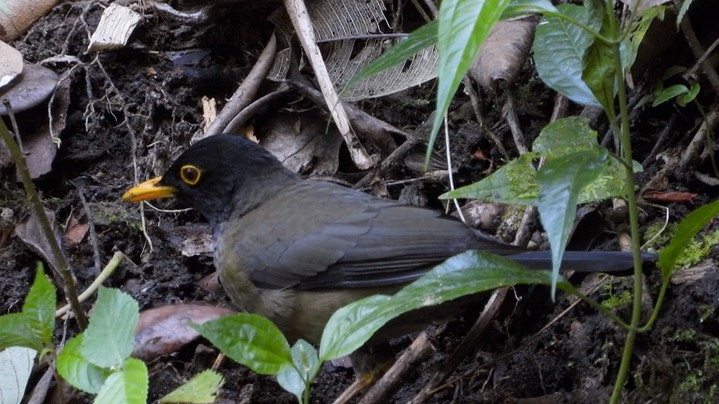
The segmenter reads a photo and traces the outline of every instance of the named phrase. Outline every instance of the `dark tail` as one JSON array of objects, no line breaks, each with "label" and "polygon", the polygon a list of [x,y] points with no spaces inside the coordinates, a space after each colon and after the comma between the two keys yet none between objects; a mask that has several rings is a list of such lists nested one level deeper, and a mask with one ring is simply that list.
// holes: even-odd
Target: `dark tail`
[{"label": "dark tail", "polygon": [[[596,272],[609,273],[615,275],[626,275],[631,274],[633,267],[633,261],[632,254],[627,252],[609,251],[568,251],[564,253],[561,269],[563,271],[572,271],[589,273]],[[517,262],[530,269],[540,269],[551,270],[551,255],[550,251],[530,251],[507,257]],[[656,261],[656,255],[647,253],[642,253],[642,259],[644,263]]]}]

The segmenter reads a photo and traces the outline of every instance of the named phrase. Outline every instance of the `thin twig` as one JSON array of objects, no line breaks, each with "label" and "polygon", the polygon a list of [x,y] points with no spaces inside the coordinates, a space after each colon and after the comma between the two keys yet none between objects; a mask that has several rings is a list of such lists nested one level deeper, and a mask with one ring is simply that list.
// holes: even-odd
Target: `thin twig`
[{"label": "thin twig", "polygon": [[99,245],[96,231],[90,208],[84,195],[81,188],[76,186],[78,189],[78,194],[84,209],[87,218],[89,231],[90,241],[93,251],[93,253],[95,268],[99,269],[101,266],[101,259],[99,251]]},{"label": "thin twig", "polygon": [[353,162],[359,169],[367,169],[373,165],[372,159],[353,132],[346,112],[330,78],[328,71],[316,42],[314,30],[307,8],[303,0],[284,0],[284,4],[307,57],[313,69],[320,88],[333,119],[348,148]]},{"label": "thin twig", "polygon": [[[87,326],[87,319],[79,303],[74,281],[69,264],[65,258],[55,237],[41,201],[32,181],[25,158],[18,145],[15,141],[2,120],[0,120],[0,134],[5,142],[16,164],[17,170],[20,176],[32,209],[37,218],[46,239],[58,264],[66,299],[68,300],[71,306],[80,330],[84,330]],[[10,103],[6,100],[3,100],[6,106]]]},{"label": "thin twig", "polygon": [[472,107],[477,121],[484,132],[496,146],[499,151],[506,160],[511,159],[501,140],[497,135],[484,120],[481,110],[481,107],[479,101],[479,95],[473,86],[470,79],[465,76],[463,80],[465,90],[469,94]]},{"label": "thin twig", "polygon": [[254,100],[259,90],[261,83],[271,68],[276,54],[276,42],[275,35],[273,34],[257,60],[251,71],[243,81],[206,131],[204,135],[208,136],[232,131],[230,127],[234,121],[234,118]]},{"label": "thin twig", "polygon": [[[129,258],[119,251],[116,252],[102,271],[93,282],[85,291],[81,293],[78,299],[81,303],[92,295],[99,287],[114,271],[121,262],[124,259],[131,263]],[[55,316],[60,317],[67,313],[70,307],[69,305],[66,305],[56,311]]]},{"label": "thin twig", "polygon": [[714,89],[715,93],[719,92],[719,75],[714,69],[712,65],[705,60],[706,53],[703,48],[697,37],[689,19],[690,18],[684,18],[680,23],[680,28],[686,39],[690,49],[698,61],[697,63],[701,65],[703,72]]}]

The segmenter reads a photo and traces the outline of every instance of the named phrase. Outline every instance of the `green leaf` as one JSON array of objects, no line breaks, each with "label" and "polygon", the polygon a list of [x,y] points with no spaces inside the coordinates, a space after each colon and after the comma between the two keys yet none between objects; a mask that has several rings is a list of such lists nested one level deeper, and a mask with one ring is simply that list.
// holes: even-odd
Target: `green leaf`
[{"label": "green leaf", "polygon": [[662,21],[665,15],[666,7],[660,6],[655,6],[641,11],[639,20],[634,20],[630,32],[621,42],[621,55],[623,72],[626,72],[630,70],[635,62],[638,50],[652,22],[657,18]]},{"label": "green leaf", "polygon": [[42,339],[34,332],[30,324],[33,320],[25,313],[13,313],[0,316],[0,349],[16,346],[28,348],[40,351],[44,348]]},{"label": "green leaf", "polygon": [[[552,122],[546,126],[535,141],[532,149],[550,160],[573,153],[581,151],[590,151],[600,148],[597,139],[597,132],[591,129],[587,120],[581,117],[568,117]],[[600,172],[596,179],[582,189],[578,198],[578,203],[584,203],[601,200],[613,197],[625,196],[624,189],[624,167],[618,159],[610,159]],[[637,163],[635,172],[641,171],[641,165]]]},{"label": "green leaf", "polygon": [[678,96],[689,92],[689,89],[684,85],[680,84],[676,84],[668,87],[660,91],[653,102],[651,107],[655,107],[674,98]]},{"label": "green leaf", "polygon": [[[582,151],[566,155],[559,158],[547,161],[538,172],[537,179],[540,185],[540,203],[538,207],[542,224],[546,231],[551,248],[553,265],[552,278],[553,283],[559,278],[559,271],[560,265],[570,231],[574,222],[579,194],[583,188],[597,178],[608,162],[609,155],[605,148],[596,148],[589,151]],[[552,284],[552,295],[554,296],[555,288]]]},{"label": "green leaf", "polygon": [[320,364],[317,352],[313,346],[304,340],[298,340],[292,348],[291,351],[293,366],[286,366],[277,376],[278,383],[286,390],[296,395],[298,401],[302,402],[303,393],[307,390],[320,368]]},{"label": "green leaf", "polygon": [[597,132],[591,129],[587,119],[582,117],[568,117],[556,120],[544,127],[535,141],[532,148],[534,152],[540,153],[543,156],[549,158],[561,156],[580,151],[586,151],[599,147],[597,139]]},{"label": "green leaf", "polygon": [[[586,119],[578,117],[567,117],[548,124],[536,139],[533,148],[534,152],[525,154],[507,164],[481,181],[444,194],[439,198],[466,198],[487,200],[497,203],[539,205],[539,185],[536,179],[536,171],[532,162],[540,156],[550,160],[580,151],[589,151],[600,148],[597,142],[597,133],[590,128]],[[619,160],[611,159],[595,180],[581,191],[578,202],[583,203],[624,195],[623,171],[624,167]],[[637,164],[637,171],[641,171],[641,165]]]},{"label": "green leaf", "polygon": [[[330,319],[324,331],[320,346],[320,360],[326,360],[348,355],[360,347],[379,329],[389,321],[404,313],[423,307],[436,305],[463,296],[491,290],[500,287],[519,284],[551,284],[551,272],[528,270],[507,258],[479,251],[468,251],[449,259],[392,296],[380,295],[371,296],[352,303],[338,310]],[[563,282],[560,287],[567,286]]]},{"label": "green leaf", "polygon": [[230,358],[248,367],[259,374],[274,375],[278,373],[286,366],[291,365],[292,359],[289,343],[279,329],[269,320],[261,316],[245,313],[241,313],[234,315],[226,316],[200,325],[196,324],[189,324]]},{"label": "green leaf", "polygon": [[[585,53],[594,40],[592,35],[576,25],[563,18],[555,16],[545,16],[537,27],[533,46],[534,52],[534,58],[538,75],[548,86],[577,103],[591,105],[601,105],[582,78],[583,64]],[[568,18],[579,22],[596,31],[601,27],[601,20],[592,20],[584,7],[571,4],[564,4],[556,7],[560,12]]]},{"label": "green leaf", "polygon": [[465,198],[491,201],[497,203],[535,205],[538,203],[539,187],[536,181],[536,170],[533,165],[533,160],[539,156],[535,153],[527,153],[509,162],[481,181],[450,191],[440,196],[440,199]]},{"label": "green leaf", "polygon": [[400,40],[384,53],[354,76],[347,84],[343,92],[371,76],[379,73],[394,66],[405,63],[407,59],[412,57],[422,50],[437,43],[437,30],[439,25],[437,21],[432,21],[419,28],[410,34],[405,38]]},{"label": "green leaf", "polygon": [[140,360],[133,358],[128,358],[124,368],[111,374],[107,379],[98,393],[94,401],[95,404],[145,404],[147,401],[148,385],[148,375],[146,365]]},{"label": "green leaf", "polygon": [[206,370],[194,376],[187,382],[160,399],[159,403],[214,403],[216,399],[216,395],[224,382],[223,376],[211,370]]},{"label": "green leaf", "polygon": [[439,12],[438,41],[437,45],[439,57],[438,66],[438,80],[437,103],[432,130],[429,138],[425,164],[427,164],[437,135],[454,94],[490,30],[498,20],[510,0],[443,0]]},{"label": "green leaf", "polygon": [[41,352],[45,349],[52,346],[52,336],[54,329],[54,320],[56,297],[56,292],[54,287],[43,273],[42,264],[38,263],[35,279],[23,304],[22,312],[0,316],[0,349],[16,346],[28,348]]},{"label": "green leaf", "polygon": [[82,356],[95,365],[105,368],[117,368],[121,367],[132,351],[136,326],[139,318],[139,309],[138,304],[131,296],[118,290],[101,287],[98,292],[98,297],[92,313],[88,327],[84,333],[85,335],[82,345]]},{"label": "green leaf", "polygon": [[698,83],[694,83],[691,88],[688,92],[677,97],[677,104],[683,107],[687,104],[695,99],[698,94],[700,90],[700,86]]},{"label": "green leaf", "polygon": [[509,4],[503,13],[500,19],[503,20],[525,15],[539,13],[546,15],[554,15],[559,14],[559,10],[548,0],[511,0]]},{"label": "green leaf", "polygon": [[31,332],[41,340],[45,347],[52,347],[52,337],[54,329],[56,297],[56,289],[45,275],[43,269],[42,263],[38,262],[36,269],[36,275],[32,286],[24,302],[22,312],[28,316],[28,324]]},{"label": "green leaf", "polygon": [[106,380],[112,372],[110,370],[99,367],[86,360],[81,353],[81,347],[84,336],[82,332],[67,342],[58,356],[57,361],[57,370],[61,377],[68,382],[74,387],[85,392],[93,394],[97,394]]},{"label": "green leaf", "polygon": [[[605,111],[612,116],[614,116],[614,101],[617,88],[615,84],[616,70],[614,60],[614,45],[607,44],[599,40],[594,40],[592,44],[587,50],[583,59],[583,64],[582,79],[592,91],[593,94],[600,103]],[[610,35],[608,18],[605,13],[600,33],[607,37]]]},{"label": "green leaf", "polygon": [[687,69],[685,66],[677,65],[672,65],[666,69],[662,72],[661,81],[665,81],[672,77],[680,75],[687,71]]},{"label": "green leaf", "polygon": [[697,232],[707,225],[707,223],[719,214],[719,201],[714,202],[696,209],[685,217],[678,226],[669,245],[660,251],[658,261],[658,265],[662,271],[663,282],[667,282],[675,268],[677,259],[693,238]]}]

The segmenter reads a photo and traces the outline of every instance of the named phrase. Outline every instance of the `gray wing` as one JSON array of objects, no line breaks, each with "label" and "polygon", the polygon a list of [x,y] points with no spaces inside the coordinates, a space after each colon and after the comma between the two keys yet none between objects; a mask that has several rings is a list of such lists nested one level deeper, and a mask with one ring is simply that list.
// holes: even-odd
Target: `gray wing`
[{"label": "gray wing", "polygon": [[336,288],[371,287],[403,283],[414,280],[445,259],[471,248],[480,248],[500,254],[516,253],[516,249],[493,241],[478,239],[473,231],[456,219],[428,209],[404,205],[394,201],[380,199],[363,193],[327,183],[305,181],[287,189],[238,220],[234,235],[235,245],[236,259],[248,273],[251,281],[258,287],[277,289],[291,287],[306,290]]}]

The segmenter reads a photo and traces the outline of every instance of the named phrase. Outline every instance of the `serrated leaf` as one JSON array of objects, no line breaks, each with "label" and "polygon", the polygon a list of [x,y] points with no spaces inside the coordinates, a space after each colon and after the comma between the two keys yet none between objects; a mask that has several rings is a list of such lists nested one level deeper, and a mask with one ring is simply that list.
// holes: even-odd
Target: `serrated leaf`
[{"label": "serrated leaf", "polygon": [[320,360],[323,361],[347,355],[359,348],[379,329],[389,321],[404,313],[423,307],[436,305],[463,296],[486,291],[509,285],[524,284],[543,284],[547,285],[551,283],[551,273],[547,271],[528,270],[507,258],[479,251],[468,251],[449,259],[392,296],[376,295],[359,300],[340,309],[332,316],[324,330],[320,346]]},{"label": "serrated leaf", "polygon": [[[538,171],[537,180],[540,186],[540,202],[538,206],[541,221],[546,231],[551,248],[553,265],[552,276],[553,282],[559,279],[559,270],[569,234],[575,218],[578,199],[580,193],[584,187],[596,179],[603,170],[610,158],[606,149],[596,148],[591,150],[573,153],[549,161]],[[553,283],[551,291],[554,297],[555,288]]]},{"label": "serrated leaf", "polygon": [[34,333],[30,325],[31,319],[26,313],[11,313],[6,315],[0,316],[0,349],[4,349],[13,346],[30,348],[40,352],[43,348],[43,342],[39,336]]},{"label": "serrated leaf", "polygon": [[30,348],[20,347],[10,347],[0,351],[0,403],[7,404],[20,404],[25,394],[25,389],[33,368],[34,360],[37,354],[36,350]]},{"label": "serrated leaf", "polygon": [[[601,105],[582,78],[584,55],[594,39],[592,35],[581,28],[563,18],[555,16],[544,16],[537,27],[533,46],[535,63],[538,75],[548,86],[577,103],[588,105]],[[578,21],[597,32],[601,26],[601,20],[592,20],[584,7],[571,4],[563,4],[556,7],[559,12],[571,19]]]},{"label": "serrated leaf", "polygon": [[118,290],[101,287],[98,292],[98,297],[92,313],[88,327],[85,332],[81,350],[83,356],[92,363],[103,368],[120,368],[132,351],[135,331],[139,315],[138,303],[129,295]]},{"label": "serrated leaf", "polygon": [[123,369],[112,373],[107,379],[98,393],[93,404],[145,404],[147,401],[148,385],[148,375],[146,365],[140,360],[133,358],[128,358]]},{"label": "serrated leaf", "polygon": [[52,346],[52,336],[54,329],[56,294],[55,288],[43,273],[42,264],[38,263],[35,279],[25,299],[21,313],[11,313],[0,317],[0,349],[16,346],[28,348],[41,352],[46,348]]},{"label": "serrated leaf", "polygon": [[224,382],[224,378],[219,374],[211,370],[206,370],[194,376],[188,381],[159,400],[160,403],[214,403],[218,392]]},{"label": "serrated leaf", "polygon": [[666,283],[674,270],[677,259],[694,237],[696,233],[706,226],[709,221],[719,215],[719,200],[699,208],[688,214],[679,224],[668,246],[661,250],[659,254],[658,265],[662,272],[663,281]]},{"label": "serrated leaf", "polygon": [[441,5],[438,18],[439,22],[437,47],[439,52],[437,103],[433,125],[428,142],[428,151],[425,161],[427,165],[438,132],[450,103],[461,81],[486,37],[509,3],[509,0],[444,0]]},{"label": "serrated leaf", "polygon": [[248,367],[259,374],[274,375],[278,373],[286,366],[292,364],[292,358],[289,344],[279,329],[269,320],[261,316],[245,313],[226,316],[200,325],[196,324],[189,324],[226,355],[235,361]]},{"label": "serrated leaf", "polygon": [[44,273],[42,264],[38,262],[36,269],[36,275],[32,286],[24,302],[22,312],[28,316],[28,324],[31,331],[34,335],[38,337],[45,347],[52,346],[52,337],[54,329],[56,296],[56,290]]},{"label": "serrated leaf", "polygon": [[71,384],[74,387],[85,392],[93,394],[97,394],[112,371],[97,366],[86,360],[81,353],[81,347],[84,334],[81,333],[76,336],[67,342],[58,356],[57,361],[57,370],[61,377]]}]

